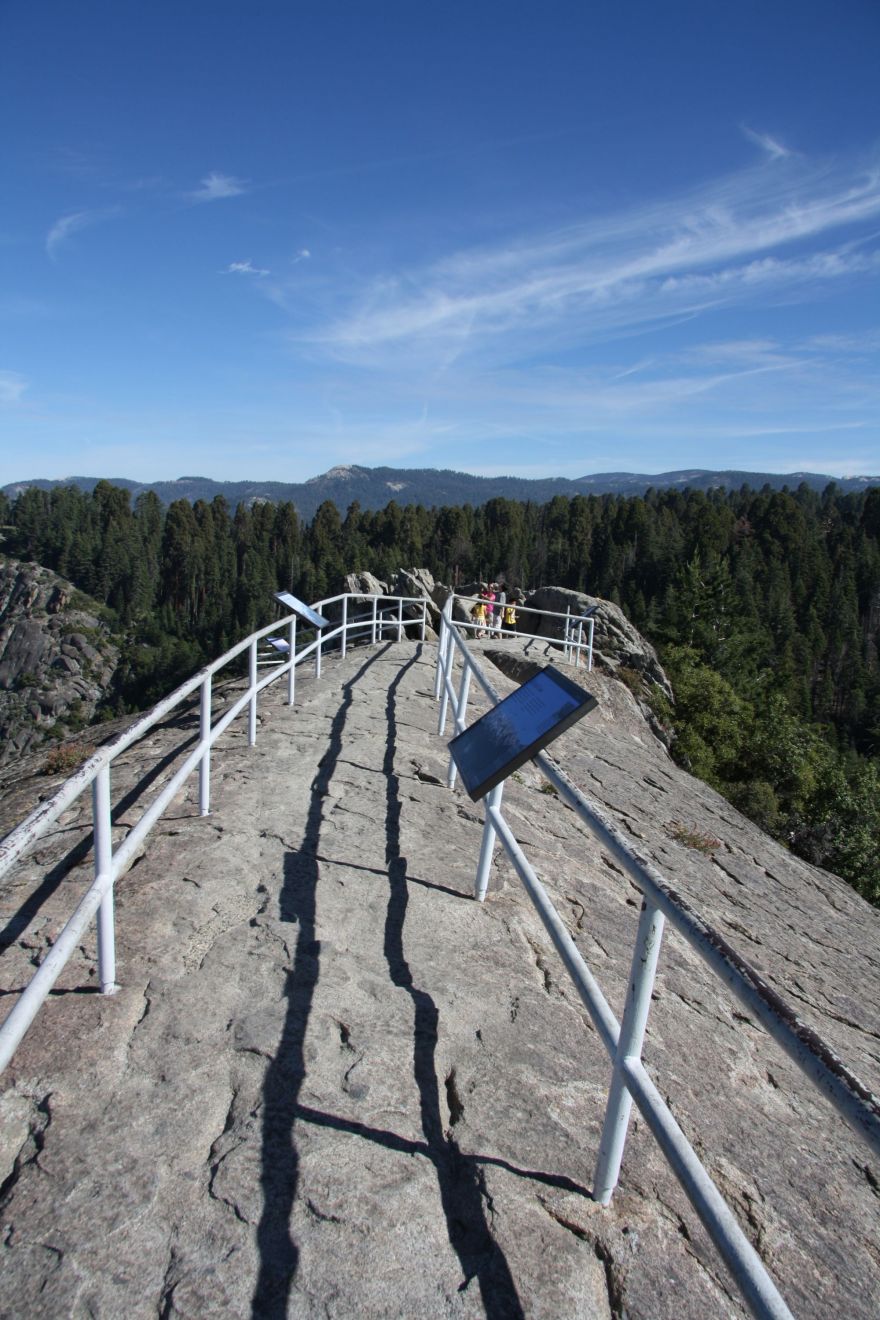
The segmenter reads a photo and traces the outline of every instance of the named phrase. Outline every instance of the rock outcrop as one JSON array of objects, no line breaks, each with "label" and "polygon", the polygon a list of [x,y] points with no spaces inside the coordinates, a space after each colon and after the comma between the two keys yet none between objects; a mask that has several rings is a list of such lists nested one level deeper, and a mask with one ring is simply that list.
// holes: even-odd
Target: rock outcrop
[{"label": "rock outcrop", "polygon": [[[119,995],[96,995],[91,932],[12,1061],[0,1105],[0,1315],[263,1316],[589,1317],[646,1320],[744,1316],[744,1305],[641,1119],[634,1121],[617,1194],[606,1211],[589,1198],[610,1064],[504,854],[496,854],[490,897],[482,907],[470,899],[482,828],[482,808],[445,787],[446,745],[436,736],[432,647],[403,642],[327,659],[321,682],[303,672],[293,710],[276,688],[264,693],[256,748],[238,723],[214,749],[212,815],[199,818],[195,783],[182,793],[118,888]],[[873,1320],[880,1308],[877,1161],[680,939],[666,933],[648,1030],[645,1063],[800,1320]],[[880,916],[839,880],[797,860],[669,759],[625,686],[600,671],[586,679],[600,707],[553,745],[555,757],[694,907],[723,934],[876,1091],[880,1082],[880,1039],[873,1024],[880,995]],[[625,996],[640,894],[531,765],[505,786],[505,813],[616,1012]],[[88,881],[88,802],[81,803],[6,883],[0,981],[8,1004]],[[119,835],[191,746],[196,711],[150,735],[113,765]],[[493,641],[478,649],[520,654],[519,643]],[[29,786],[19,784],[13,805],[23,812]],[[503,692],[513,685],[496,666],[492,679]]]},{"label": "rock outcrop", "polygon": [[[450,590],[435,582],[430,570],[414,567],[409,569],[399,569],[391,582],[384,582],[367,572],[349,574],[343,579],[342,590],[357,594],[362,592],[366,595],[387,595],[426,600],[427,605],[430,635],[435,635],[439,631],[441,610]],[[419,606],[405,606],[404,617],[410,618],[422,617]]]},{"label": "rock outcrop", "polygon": [[67,581],[41,566],[5,559],[0,561],[0,766],[89,723],[115,672],[120,647],[91,608],[93,604]]},{"label": "rock outcrop", "polygon": [[366,595],[383,595],[388,594],[388,584],[381,581],[370,572],[359,572],[346,575],[343,581],[341,591],[356,594],[362,593]]},{"label": "rock outcrop", "polygon": [[613,602],[565,588],[544,586],[529,596],[520,608],[521,630],[556,639],[563,637],[564,624],[562,620],[547,619],[528,611],[551,611],[563,614],[569,611],[574,619],[591,610],[595,626],[594,663],[612,673],[624,668],[636,672],[650,685],[656,685],[669,700],[673,697],[671,686],[654,649]]}]

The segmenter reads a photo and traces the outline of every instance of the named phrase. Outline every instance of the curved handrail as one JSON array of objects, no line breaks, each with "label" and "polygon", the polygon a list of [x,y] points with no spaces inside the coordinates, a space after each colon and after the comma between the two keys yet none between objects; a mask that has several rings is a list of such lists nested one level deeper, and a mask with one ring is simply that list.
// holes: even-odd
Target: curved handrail
[{"label": "curved handrail", "polygon": [[[61,786],[53,796],[40,804],[31,814],[0,841],[0,880],[14,863],[79,796],[94,780],[101,769],[136,742],[222,668],[248,649],[251,644],[276,631],[287,619],[262,628],[201,669],[115,737],[94,752]],[[273,675],[273,681],[290,668],[289,662],[284,662],[278,673]],[[296,662],[301,662],[309,652],[304,650]],[[313,642],[308,650],[314,650],[317,643]]]},{"label": "curved handrail", "polygon": [[[115,737],[94,752],[61,786],[53,796],[40,804],[31,814],[0,841],[0,880],[15,862],[80,795],[95,779],[99,771],[136,742],[219,671],[258,642],[293,622],[296,616],[291,614],[254,632],[198,671]],[[258,690],[275,681],[343,632],[342,624],[308,643],[292,660],[285,660],[260,683]],[[361,601],[371,599],[400,601],[404,604],[425,606],[425,599],[358,593],[344,593],[315,603],[316,611],[346,599]],[[365,626],[365,620],[350,620],[346,631]],[[419,620],[408,619],[403,622],[411,624]]]},{"label": "curved handrail", "polygon": [[[92,787],[95,877],[35,973],[0,1027],[0,1072],[6,1066],[92,918],[98,913],[98,961],[102,993],[112,994],[116,991],[113,886],[178,791],[196,767],[200,770],[199,804],[202,815],[209,813],[210,753],[212,746],[245,708],[249,707],[249,744],[255,743],[258,693],[286,674],[290,676],[288,702],[293,705],[295,668],[314,654],[319,677],[322,648],[338,638],[344,655],[349,636],[370,628],[373,642],[387,621],[378,619],[378,602],[386,600],[397,604],[397,638],[402,638],[407,625],[419,624],[423,641],[427,624],[427,599],[358,593],[344,593],[317,603],[319,609],[342,602],[342,623],[322,631],[298,650],[296,646],[297,623],[295,614],[259,629],[200,670],[104,746],[98,749],[47,801],[42,803],[0,842],[0,879],[86,789]],[[115,850],[111,845],[110,767],[115,759],[197,691],[201,694],[199,741]],[[214,724],[211,719],[212,676],[246,651],[249,655],[248,687]],[[287,625],[290,631],[289,656],[257,679],[257,649],[260,641]],[[348,602],[373,600],[372,615],[349,617]],[[419,607],[420,617],[403,619],[404,605]]]}]

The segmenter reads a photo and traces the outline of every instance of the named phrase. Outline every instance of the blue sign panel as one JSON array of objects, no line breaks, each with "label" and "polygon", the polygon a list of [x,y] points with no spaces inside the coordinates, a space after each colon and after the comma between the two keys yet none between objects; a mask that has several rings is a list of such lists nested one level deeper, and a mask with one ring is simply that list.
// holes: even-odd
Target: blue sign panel
[{"label": "blue sign panel", "polygon": [[469,795],[475,802],[597,705],[593,696],[550,665],[541,670],[471,726],[450,741],[450,751]]},{"label": "blue sign panel", "polygon": [[282,604],[312,626],[318,629],[322,629],[329,626],[329,621],[310,607],[289,593],[284,591],[275,593],[275,598]]}]

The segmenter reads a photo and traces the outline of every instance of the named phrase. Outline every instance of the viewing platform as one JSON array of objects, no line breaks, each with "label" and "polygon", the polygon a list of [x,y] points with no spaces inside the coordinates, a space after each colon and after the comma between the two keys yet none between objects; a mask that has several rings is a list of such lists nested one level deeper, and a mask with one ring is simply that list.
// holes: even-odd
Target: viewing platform
[{"label": "viewing platform", "polygon": [[[1,1315],[129,1317],[571,1317],[686,1320],[748,1315],[744,1302],[641,1117],[634,1112],[618,1190],[606,1209],[590,1196],[612,1064],[505,852],[496,849],[486,903],[473,901],[484,809],[446,782],[448,737],[437,736],[436,644],[404,639],[324,657],[322,677],[299,671],[293,707],[280,682],[261,693],[255,746],[241,716],[213,747],[210,815],[200,816],[198,777],[192,776],[116,886],[117,994],[98,994],[93,924],[7,1067],[0,1104]],[[880,1308],[880,1168],[871,1152],[674,931],[663,942],[643,1060],[796,1317],[875,1320]],[[836,1051],[875,1094],[880,1090],[880,916],[840,880],[795,858],[671,760],[626,685],[605,673],[574,671],[600,705],[552,746],[553,757],[668,881]],[[504,813],[616,1014],[622,1014],[642,894],[532,763],[507,781]],[[3,882],[0,987],[8,997],[24,985],[92,878],[90,802],[85,795]],[[114,834],[119,836],[194,745],[200,727],[197,701],[114,760]],[[516,686],[493,662],[493,653],[521,658],[522,643],[493,639],[470,644],[502,694]],[[27,783],[7,795],[5,831],[26,811]],[[489,705],[474,687],[474,713]]]}]

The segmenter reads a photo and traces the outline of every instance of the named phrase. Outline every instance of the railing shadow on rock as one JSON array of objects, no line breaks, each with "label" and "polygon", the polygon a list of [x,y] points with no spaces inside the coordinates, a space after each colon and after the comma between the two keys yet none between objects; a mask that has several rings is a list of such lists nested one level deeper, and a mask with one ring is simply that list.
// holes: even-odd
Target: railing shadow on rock
[{"label": "railing shadow on rock", "polygon": [[[834,1052],[685,900],[668,886],[656,868],[635,853],[621,834],[544,751],[533,759],[563,801],[574,810],[603,848],[613,856],[643,895],[622,1020],[618,1022],[598,984],[517,841],[501,810],[504,781],[486,793],[484,829],[475,882],[475,899],[485,900],[496,838],[501,843],[549,935],[612,1061],[612,1071],[594,1178],[593,1199],[608,1206],[618,1181],[633,1101],[637,1105],[662,1152],[708,1232],[752,1313],[763,1320],[792,1319],[790,1310],[643,1065],[641,1056],[664,925],[667,920],[762,1025],[875,1153],[880,1154],[880,1103]],[[443,737],[450,706],[456,735],[467,727],[471,679],[475,680],[493,706],[502,699],[470,651],[450,598],[442,614],[434,695],[440,702],[438,733]],[[446,786],[455,785],[456,765],[450,756]],[[453,680],[456,655],[462,661],[457,687]]]},{"label": "railing shadow on rock", "polygon": [[[0,1029],[0,1071],[5,1067],[96,912],[101,991],[112,995],[116,987],[113,888],[192,771],[199,769],[199,814],[210,813],[210,749],[246,708],[249,746],[256,742],[259,692],[288,675],[287,704],[294,705],[297,668],[310,657],[320,678],[322,653],[337,645],[342,657],[351,643],[403,640],[414,627],[425,641],[430,604],[424,599],[350,593],[315,602],[315,610],[331,616],[330,626],[317,634],[292,615],[257,631],[203,669],[92,756],[54,794],[0,842],[0,879],[87,789],[91,787],[95,878]],[[668,921],[750,1011],[875,1152],[880,1152],[880,1103],[823,1042],[724,940],[677,895],[545,752],[534,759],[544,775],[640,889],[643,899],[622,1022],[617,1021],[596,981],[515,838],[501,810],[502,784],[488,793],[475,896],[484,899],[495,840],[501,842],[564,963],[612,1061],[612,1075],[593,1188],[594,1200],[609,1205],[619,1174],[632,1102],[637,1106],[728,1267],[752,1313],[760,1317],[791,1317],[789,1309],[644,1068],[641,1054],[664,923]],[[112,847],[110,768],[114,760],[198,692],[199,734],[191,751],[118,846]],[[464,731],[472,677],[494,705],[501,698],[467,646],[464,634],[474,627],[452,622],[452,596],[442,614],[434,697],[441,700],[438,732],[443,735],[450,705],[456,732]],[[245,656],[247,664],[246,686],[219,719],[213,720],[212,687],[215,674]],[[574,664],[592,642],[592,619],[587,638],[565,626],[560,638]],[[462,660],[458,686],[453,681],[456,656]],[[447,784],[454,787],[456,766],[450,762]]]},{"label": "railing shadow on rock", "polygon": [[[359,641],[403,640],[412,628],[424,642],[428,623],[428,602],[424,599],[347,593],[317,602],[314,610],[339,615],[326,630],[305,629],[294,614],[258,630],[199,671],[89,758],[65,783],[0,842],[0,880],[17,862],[90,787],[92,791],[94,879],[35,973],[0,1027],[0,1072],[5,1068],[96,913],[100,991],[108,996],[116,991],[114,884],[134,859],[150,832],[193,771],[199,770],[199,813],[204,816],[210,813],[211,748],[245,708],[248,713],[248,745],[256,743],[259,692],[288,675],[287,702],[294,705],[296,668],[312,656],[316,677],[320,678],[322,653],[336,644],[344,657],[348,646]],[[199,697],[199,735],[194,747],[118,846],[112,847],[111,763],[197,693]],[[214,676],[243,656],[247,659],[247,686],[218,720],[213,721],[212,694]],[[261,643],[285,658],[269,664],[268,672],[259,677]],[[274,637],[282,629],[287,637]]]}]

